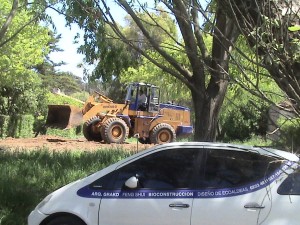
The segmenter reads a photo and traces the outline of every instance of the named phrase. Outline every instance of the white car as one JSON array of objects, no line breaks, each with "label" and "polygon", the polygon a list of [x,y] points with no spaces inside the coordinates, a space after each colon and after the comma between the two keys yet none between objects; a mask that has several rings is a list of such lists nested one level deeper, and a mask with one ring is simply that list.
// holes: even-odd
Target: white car
[{"label": "white car", "polygon": [[299,159],[295,154],[273,149],[226,144],[189,142],[191,143],[172,143],[164,145],[158,145],[123,160],[89,176],[60,188],[49,195],[32,211],[28,218],[28,225],[203,225],[254,225],[258,224],[269,225],[300,225],[300,174],[298,170]]}]

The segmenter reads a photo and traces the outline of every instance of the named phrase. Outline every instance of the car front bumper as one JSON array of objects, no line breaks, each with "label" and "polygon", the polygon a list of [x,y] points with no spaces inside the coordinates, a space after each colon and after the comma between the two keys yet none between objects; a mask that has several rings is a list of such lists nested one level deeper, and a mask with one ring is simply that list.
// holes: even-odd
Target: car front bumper
[{"label": "car front bumper", "polygon": [[44,214],[43,213],[36,209],[32,211],[28,217],[28,225],[40,225],[40,223],[48,216]]}]

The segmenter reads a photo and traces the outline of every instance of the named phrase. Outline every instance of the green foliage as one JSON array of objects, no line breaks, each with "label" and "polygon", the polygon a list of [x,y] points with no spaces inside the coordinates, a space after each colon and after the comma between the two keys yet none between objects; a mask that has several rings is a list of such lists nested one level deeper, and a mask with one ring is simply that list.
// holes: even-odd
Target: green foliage
[{"label": "green foliage", "polygon": [[4,115],[0,115],[0,138],[3,138],[7,136],[7,133],[9,121],[9,116]]},{"label": "green foliage", "polygon": [[225,101],[224,102],[219,121],[221,129],[218,139],[225,142],[229,142],[235,140],[243,141],[248,139],[255,135],[259,135],[263,136],[266,134],[267,124],[267,116],[268,104],[262,101],[258,98],[253,97],[252,95],[240,88],[230,87],[228,90]]},{"label": "green foliage", "polygon": [[[265,69],[261,68],[256,65],[249,62],[245,57],[248,57],[255,62],[256,57],[245,43],[245,39],[241,38],[237,43],[238,48],[243,51],[244,56],[241,55],[234,51],[233,56],[232,63],[230,67],[230,74],[233,79],[233,81],[228,88],[222,108],[221,115],[219,121],[221,129],[218,139],[225,141],[231,141],[235,140],[244,141],[254,136],[259,135],[263,136],[266,134],[267,124],[267,112],[269,107],[272,103],[270,102],[279,102],[283,99],[283,95],[280,89],[274,81],[268,75],[268,73]],[[245,74],[241,74],[239,67],[242,66]]]},{"label": "green foliage", "polygon": [[61,94],[54,94],[50,92],[48,92],[47,95],[48,105],[70,105],[79,107],[79,108],[83,107],[83,102],[79,102],[81,101],[77,99],[70,96],[65,95]]},{"label": "green foliage", "polygon": [[[20,8],[9,27],[6,33],[5,39],[8,37],[15,37],[0,48],[0,114],[10,115],[31,113],[33,114],[38,110],[40,103],[38,100],[42,98],[44,91],[40,86],[41,85],[41,81],[35,72],[31,69],[33,65],[41,63],[44,57],[48,52],[48,48],[46,46],[49,38],[47,29],[36,23],[31,23],[19,32],[19,29],[31,20],[33,16],[29,9],[25,10]],[[2,15],[8,15],[12,6],[12,1],[2,0],[0,2],[0,10]],[[6,16],[2,16],[0,19],[0,26],[2,26],[5,21]]]},{"label": "green foliage", "polygon": [[288,30],[293,32],[298,31],[300,31],[300,26],[298,25],[294,25],[296,26],[292,26],[288,28]]},{"label": "green foliage", "polygon": [[[161,69],[153,65],[150,61],[145,58],[142,58],[141,65],[137,68],[130,67],[122,72],[121,77],[121,82],[124,83],[137,82],[141,82],[150,83],[158,86],[162,88],[161,99],[162,102],[173,101],[180,104],[186,103],[190,103],[191,95],[189,90],[183,83],[167,73],[162,71]],[[176,57],[184,63],[185,59],[183,55],[180,54],[180,51],[176,50],[170,50]],[[148,55],[149,53],[154,59],[155,57],[159,60],[164,61],[157,53],[149,51]]]},{"label": "green foliage", "polygon": [[23,73],[19,73],[11,71],[12,73],[4,75],[2,78],[0,73],[0,77],[1,81],[0,86],[0,103],[1,101],[0,109],[0,113],[5,115],[26,114],[30,113],[35,114],[43,104],[44,94],[45,94],[44,89],[41,88],[41,83],[39,77],[35,74],[31,72],[27,74]]},{"label": "green foliage", "polygon": [[86,54],[87,62],[94,62],[96,59],[98,62],[95,69],[92,74],[89,78],[89,80],[93,80],[100,79],[104,83],[109,85],[116,79],[118,79],[121,72],[124,68],[128,68],[130,66],[135,66],[137,62],[132,52],[128,51],[128,49],[124,43],[116,37],[108,26],[105,26],[106,31],[105,38],[100,44],[99,40],[96,40],[97,43],[93,46],[86,44],[79,49],[81,49],[80,53]]},{"label": "green foliage", "polygon": [[70,95],[72,97],[81,101],[85,102],[88,98],[90,94],[89,93],[84,91],[79,91],[81,92],[76,92]]},{"label": "green foliage", "polygon": [[251,138],[243,141],[234,141],[231,143],[240,144],[251,146],[262,146],[260,147],[267,146],[272,146],[272,142],[269,140],[261,136],[252,136]]},{"label": "green foliage", "polygon": [[[161,97],[161,102],[173,101],[178,104],[186,105],[192,108],[191,101],[191,94],[189,89],[184,83],[168,73],[163,71],[152,63],[147,59],[143,57],[139,66],[137,67],[131,67],[123,71],[121,75],[121,82],[124,83],[137,82],[141,82],[150,83],[158,86],[162,88]],[[161,47],[178,62],[188,68],[190,67],[190,65],[182,47],[176,43],[174,43],[174,40],[167,37],[161,36],[159,37],[163,38],[161,42]],[[164,66],[169,67],[172,71],[172,66],[162,58],[162,56],[156,52],[150,50],[146,52],[151,58],[162,63]],[[211,50],[212,40],[211,36],[208,35],[203,37],[208,49]],[[172,22],[167,20],[166,23],[170,23]],[[174,26],[174,22],[172,21],[173,24],[170,29]]]},{"label": "green foliage", "polygon": [[262,101],[267,100],[274,102],[278,102],[282,100],[284,95],[282,91],[278,86],[274,80],[270,76],[268,71],[264,68],[256,64],[261,62],[255,53],[253,53],[253,49],[248,46],[244,37],[240,37],[235,46],[244,53],[240,54],[237,50],[232,52],[232,56],[230,67],[230,75],[233,81],[236,85],[231,87],[231,92],[238,91],[238,89],[243,89],[248,92],[252,95],[260,97]]},{"label": "green foliage", "polygon": [[46,133],[47,135],[51,135],[56,136],[68,138],[77,138],[83,136],[82,131],[82,126],[76,126],[78,127],[68,129],[66,130],[55,129],[51,128],[47,128]]},{"label": "green foliage", "polygon": [[32,137],[33,135],[33,131],[34,117],[31,115],[23,115],[5,116],[1,115],[0,118],[0,128],[1,126],[0,133],[0,138],[11,137],[17,138],[22,137]]},{"label": "green foliage", "polygon": [[[19,10],[12,22],[7,32],[6,36],[10,37],[11,36],[17,33],[17,35],[9,42],[0,49],[0,68],[1,72],[5,71],[6,72],[12,70],[19,72],[29,71],[32,65],[35,65],[42,62],[44,57],[48,50],[47,45],[49,38],[48,33],[48,29],[39,25],[36,23],[32,23],[26,27],[18,33],[17,32],[18,30],[32,19],[32,13],[28,10]],[[12,7],[12,2],[7,0],[1,0],[0,8],[2,15],[8,15]],[[0,18],[0,25],[2,26],[5,21],[6,17],[4,16]]]},{"label": "green foliage", "polygon": [[43,81],[43,86],[48,87],[46,88],[50,91],[55,88],[59,88],[61,91],[62,92],[68,95],[69,95],[76,92],[80,92],[82,83],[81,78],[74,75],[70,73],[60,73],[54,72],[56,73],[45,75],[41,75],[42,83]]},{"label": "green foliage", "polygon": [[[85,43],[77,51],[85,56],[85,62],[91,64],[97,62],[97,65],[92,75],[88,75],[87,80],[101,79],[103,82],[108,83],[115,77],[117,77],[122,69],[134,64],[131,55],[126,46],[123,42],[117,39],[110,27],[104,24],[101,19],[102,13],[97,7],[99,3],[90,0],[77,2],[79,1],[66,0],[62,2],[61,10],[66,16],[67,23],[70,24],[75,22],[84,32],[83,39]],[[74,38],[76,42],[79,35]]]},{"label": "green foliage", "polygon": [[100,150],[93,152],[85,151],[51,152],[46,149],[40,149],[36,151],[28,151],[24,150],[16,151],[0,151],[0,224],[11,225],[27,225],[27,216],[42,199],[51,192],[66,184],[86,176],[128,156],[133,153],[115,149]]},{"label": "green foliage", "polygon": [[290,151],[295,151],[295,150],[299,151],[300,143],[299,137],[300,133],[300,118],[286,119],[288,118],[282,118],[278,120],[278,121],[280,129],[280,139],[274,142],[276,145]]},{"label": "green foliage", "polygon": [[[169,47],[173,46],[166,42],[171,36],[176,42],[178,39],[178,35],[177,28],[174,21],[168,13],[162,8],[158,7],[156,11],[152,12],[151,11],[147,13],[143,11],[138,13],[137,12],[137,16],[144,25],[145,28],[151,37],[153,37],[155,42],[159,45],[164,46],[164,45]],[[125,16],[126,25],[124,28],[124,34],[128,40],[133,40],[135,41],[134,45],[140,49],[144,50],[144,51],[152,49],[151,45],[140,29],[130,16]],[[137,52],[135,58],[139,59],[141,57]]]}]

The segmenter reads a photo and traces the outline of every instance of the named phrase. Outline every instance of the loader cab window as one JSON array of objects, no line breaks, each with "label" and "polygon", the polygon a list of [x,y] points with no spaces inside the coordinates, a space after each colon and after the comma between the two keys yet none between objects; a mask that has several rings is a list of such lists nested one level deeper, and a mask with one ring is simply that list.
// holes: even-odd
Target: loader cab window
[{"label": "loader cab window", "polygon": [[158,87],[151,85],[144,85],[138,84],[140,85],[130,85],[127,92],[126,101],[130,101],[129,109],[132,110],[144,111],[148,111],[153,112],[158,111],[160,92],[160,91]]},{"label": "loader cab window", "polygon": [[130,101],[131,104],[135,102],[136,98],[136,87],[132,85],[130,85],[127,90],[127,92],[126,96],[125,101]]},{"label": "loader cab window", "polygon": [[136,101],[137,92],[136,89],[131,89],[130,95],[130,99],[131,103],[135,103]]},{"label": "loader cab window", "polygon": [[150,88],[149,105],[149,111],[153,112],[154,111],[158,111],[159,105],[159,103],[160,91],[158,87],[152,87]]},{"label": "loader cab window", "polygon": [[125,101],[129,101],[130,102],[129,109],[132,110],[136,110],[137,104],[137,86],[133,85],[130,85],[127,90],[127,93]]},{"label": "loader cab window", "polygon": [[146,111],[147,109],[148,95],[148,91],[147,86],[137,85],[130,85],[127,92],[126,101],[130,101],[129,109],[131,110],[135,110]]}]

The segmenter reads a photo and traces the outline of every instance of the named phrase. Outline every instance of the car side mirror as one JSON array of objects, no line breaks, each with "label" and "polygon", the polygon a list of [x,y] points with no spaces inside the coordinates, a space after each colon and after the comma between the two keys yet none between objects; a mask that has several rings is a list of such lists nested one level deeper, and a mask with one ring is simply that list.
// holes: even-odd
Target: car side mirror
[{"label": "car side mirror", "polygon": [[138,184],[138,178],[134,176],[130,177],[130,178],[126,180],[125,185],[127,187],[132,189],[137,188]]}]

